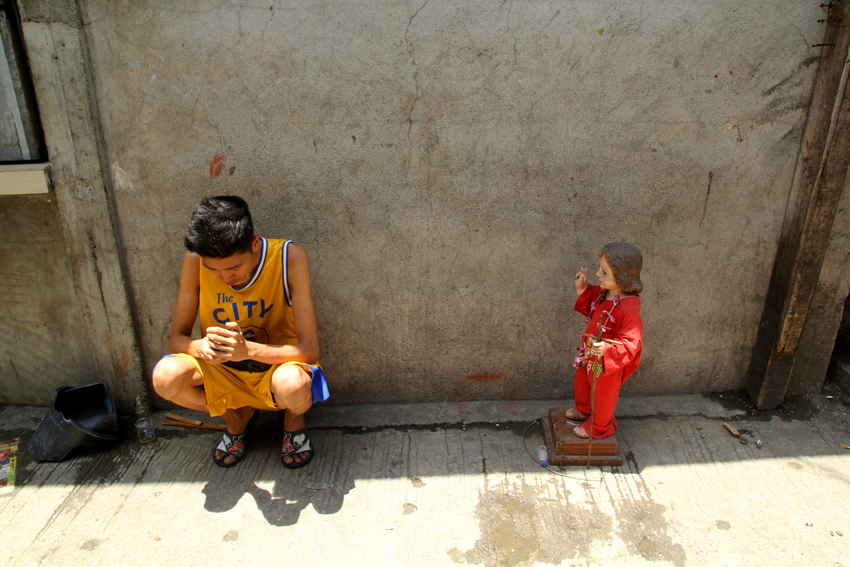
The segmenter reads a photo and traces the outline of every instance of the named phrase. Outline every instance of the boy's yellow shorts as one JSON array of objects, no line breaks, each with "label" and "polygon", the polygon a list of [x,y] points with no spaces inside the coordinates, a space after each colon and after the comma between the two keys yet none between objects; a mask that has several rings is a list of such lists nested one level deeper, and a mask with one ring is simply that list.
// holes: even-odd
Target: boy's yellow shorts
[{"label": "boy's yellow shorts", "polygon": [[325,401],[329,396],[326,380],[320,366],[297,362],[287,362],[282,365],[273,365],[269,370],[262,372],[254,372],[238,370],[219,364],[212,364],[182,353],[170,355],[191,361],[203,378],[207,409],[212,417],[221,415],[228,409],[236,409],[250,407],[261,410],[277,411],[281,409],[277,406],[270,388],[271,380],[274,372],[279,366],[288,365],[298,365],[312,376],[313,402]]}]

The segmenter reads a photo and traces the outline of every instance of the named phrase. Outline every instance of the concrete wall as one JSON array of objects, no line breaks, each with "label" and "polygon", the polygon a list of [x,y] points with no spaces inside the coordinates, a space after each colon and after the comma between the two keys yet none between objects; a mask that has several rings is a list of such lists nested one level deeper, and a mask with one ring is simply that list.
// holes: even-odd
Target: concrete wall
[{"label": "concrete wall", "polygon": [[[76,315],[83,326],[65,325],[56,330],[57,335],[76,333],[75,340],[88,345],[94,372],[83,372],[60,358],[45,360],[38,381],[42,386],[78,385],[99,381],[109,381],[120,411],[132,411],[135,396],[146,398],[146,387],[133,312],[133,297],[125,275],[128,258],[121,247],[113,194],[103,165],[105,151],[93,77],[94,71],[88,51],[83,22],[73,0],[59,0],[55,2],[20,2],[23,33],[50,162],[49,169],[72,283],[79,311]],[[44,267],[35,265],[28,274],[33,278],[33,290],[38,289],[38,278]],[[40,346],[21,340],[16,346],[18,353]],[[29,296],[36,301],[47,302],[34,293]],[[53,396],[40,400],[43,405],[49,404]],[[22,216],[37,211],[20,210]],[[14,244],[15,236],[3,239]],[[54,325],[56,321],[48,317],[47,324]],[[26,323],[33,324],[43,322],[37,319]]]},{"label": "concrete wall", "polygon": [[3,236],[0,251],[3,286],[0,303],[0,324],[6,337],[0,344],[0,403],[48,405],[55,395],[55,388],[62,385],[77,385],[95,381],[91,353],[85,339],[86,331],[75,292],[59,216],[54,199],[49,195],[31,196],[0,196],[0,230]]},{"label": "concrete wall", "polygon": [[[817,66],[824,26],[820,2],[513,1],[375,1],[229,2],[79,0],[78,5],[99,121],[101,154],[118,242],[122,245],[145,372],[164,354],[177,287],[182,233],[193,205],[203,196],[230,193],[247,198],[262,235],[293,238],[311,253],[322,357],[336,403],[541,398],[571,396],[574,352],[583,317],[573,313],[575,271],[597,265],[596,252],[609,240],[632,240],[644,250],[645,352],[642,367],[624,390],[632,395],[718,391],[742,388],[762,308]],[[32,27],[64,18],[67,1],[30,17]]]}]

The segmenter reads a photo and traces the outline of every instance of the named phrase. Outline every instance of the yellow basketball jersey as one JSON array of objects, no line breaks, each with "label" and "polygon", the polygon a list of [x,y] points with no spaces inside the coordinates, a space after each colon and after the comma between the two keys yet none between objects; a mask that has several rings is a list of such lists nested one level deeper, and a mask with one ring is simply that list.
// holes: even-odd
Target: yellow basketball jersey
[{"label": "yellow basketball jersey", "polygon": [[208,327],[225,327],[225,322],[234,321],[239,325],[246,340],[264,344],[281,345],[294,344],[298,342],[295,332],[291,298],[288,282],[288,252],[289,240],[261,238],[262,246],[260,260],[249,282],[240,289],[231,288],[201,264],[200,269],[200,283],[199,306],[201,331],[203,335]]}]

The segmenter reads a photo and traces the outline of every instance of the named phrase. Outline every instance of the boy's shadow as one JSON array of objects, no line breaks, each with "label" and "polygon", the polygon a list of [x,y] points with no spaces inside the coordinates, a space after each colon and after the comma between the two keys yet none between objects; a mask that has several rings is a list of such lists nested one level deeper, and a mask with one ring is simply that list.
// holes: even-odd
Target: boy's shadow
[{"label": "boy's shadow", "polygon": [[[313,460],[303,468],[293,470],[284,468],[279,459],[281,434],[270,429],[257,429],[247,442],[248,449],[244,458],[237,466],[227,469],[217,467],[210,462],[209,480],[202,490],[206,498],[204,506],[207,511],[217,513],[232,510],[245,494],[251,495],[268,523],[277,526],[288,526],[296,524],[302,511],[310,504],[320,514],[333,514],[341,509],[345,495],[355,486],[353,478],[349,476],[352,467],[344,466],[345,454],[341,431],[310,431],[311,441],[316,450]],[[262,488],[257,484],[274,479],[274,486],[271,491]]]}]

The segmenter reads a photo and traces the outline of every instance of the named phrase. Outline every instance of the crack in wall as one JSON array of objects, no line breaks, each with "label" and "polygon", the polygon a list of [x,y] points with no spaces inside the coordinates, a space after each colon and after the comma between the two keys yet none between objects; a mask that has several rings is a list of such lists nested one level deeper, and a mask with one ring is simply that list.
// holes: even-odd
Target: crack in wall
[{"label": "crack in wall", "polygon": [[713,171],[710,171],[708,175],[708,184],[707,191],[704,202],[703,213],[701,220],[698,227],[701,227],[705,219],[707,211],[707,206],[710,194],[713,178]]},{"label": "crack in wall", "polygon": [[513,55],[514,65],[518,64],[517,63],[517,43],[518,41],[513,29],[512,28],[510,22],[512,11],[513,0],[510,0],[508,7],[507,28],[513,40]]},{"label": "crack in wall", "polygon": [[418,80],[419,68],[409,40],[409,34],[413,21],[426,6],[429,0],[425,0],[423,4],[409,19],[404,38],[408,54],[414,68],[414,72],[413,77],[416,95],[410,107],[407,120],[408,126],[407,136],[408,148],[408,159],[406,165],[406,175],[409,173],[413,155],[412,133],[413,117],[413,113],[420,97],[420,90]]}]

